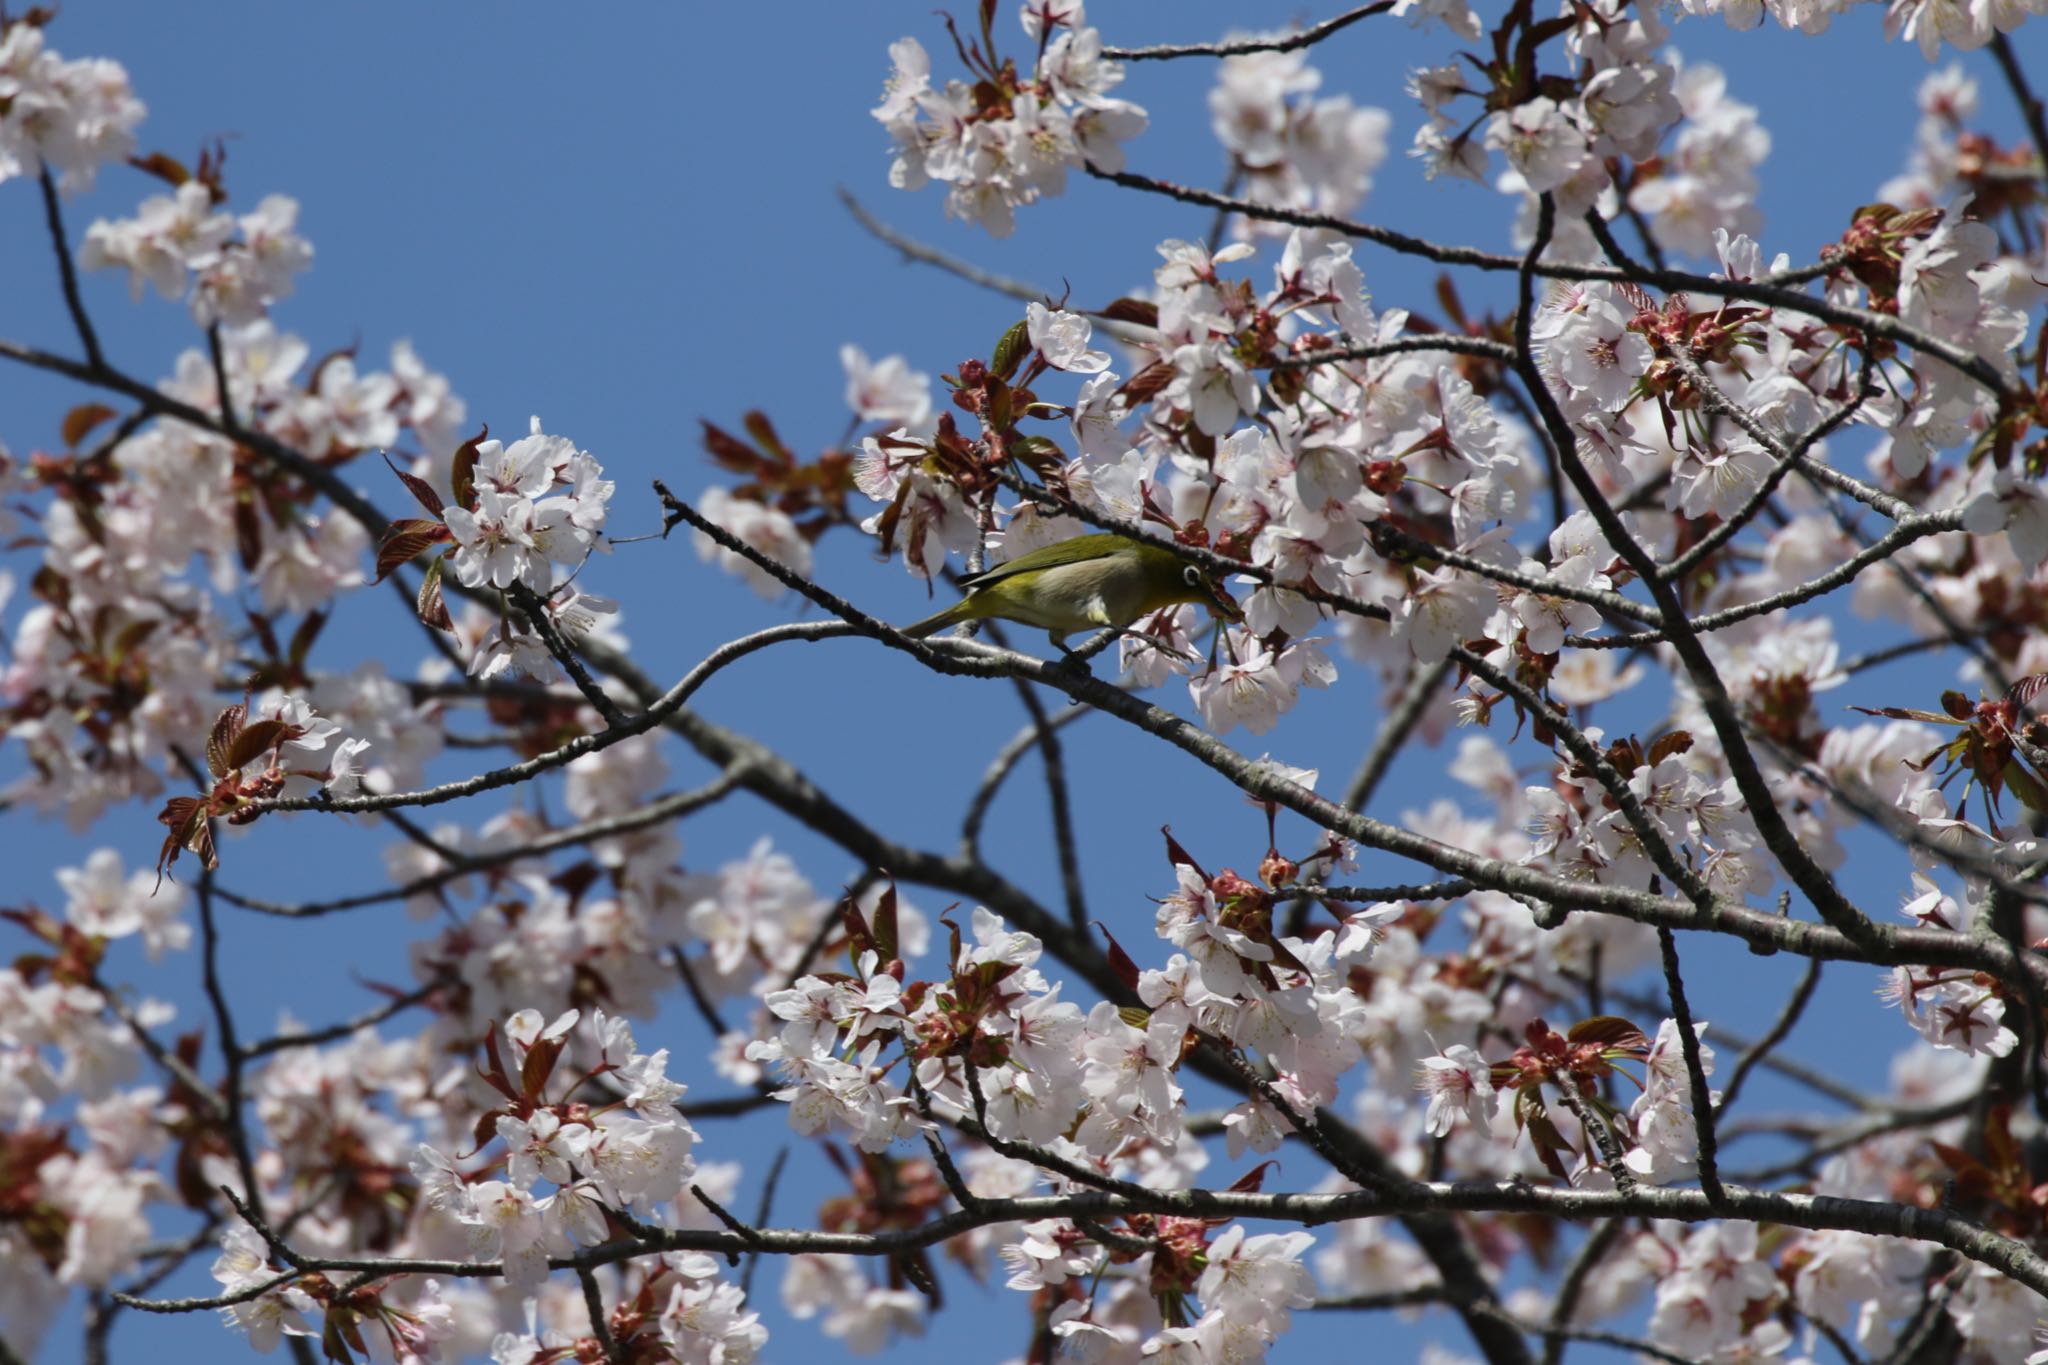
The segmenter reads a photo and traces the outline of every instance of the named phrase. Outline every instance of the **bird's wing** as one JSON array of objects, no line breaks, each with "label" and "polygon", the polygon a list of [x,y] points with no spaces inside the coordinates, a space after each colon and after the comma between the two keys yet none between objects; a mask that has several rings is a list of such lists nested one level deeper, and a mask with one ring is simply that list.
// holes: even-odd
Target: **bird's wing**
[{"label": "bird's wing", "polygon": [[1129,538],[1115,533],[1100,533],[1074,537],[1034,550],[959,581],[961,586],[970,589],[982,588],[1017,574],[1105,557],[1123,550],[1138,548]]}]

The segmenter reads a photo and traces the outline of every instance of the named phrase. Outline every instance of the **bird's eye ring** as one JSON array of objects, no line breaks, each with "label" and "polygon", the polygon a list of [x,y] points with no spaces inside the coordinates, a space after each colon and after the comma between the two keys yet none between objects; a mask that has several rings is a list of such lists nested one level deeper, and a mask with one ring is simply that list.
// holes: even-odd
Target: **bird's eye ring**
[{"label": "bird's eye ring", "polygon": [[1202,570],[1199,566],[1192,564],[1185,565],[1182,574],[1184,582],[1191,587],[1202,587],[1204,582]]}]

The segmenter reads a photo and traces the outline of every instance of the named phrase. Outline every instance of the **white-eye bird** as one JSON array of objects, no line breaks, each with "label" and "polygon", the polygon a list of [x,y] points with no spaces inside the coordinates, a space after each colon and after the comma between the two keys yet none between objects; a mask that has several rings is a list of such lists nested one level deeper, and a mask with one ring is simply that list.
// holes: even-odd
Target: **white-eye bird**
[{"label": "white-eye bird", "polygon": [[1158,543],[1110,533],[1080,535],[1037,549],[959,581],[968,593],[961,601],[904,629],[904,633],[918,639],[963,622],[997,618],[1046,629],[1055,647],[1068,653],[1063,639],[1071,632],[1102,628],[1121,629],[1151,612],[1182,603],[1205,603],[1232,620],[1242,618],[1234,603],[1201,566],[1186,561]]}]

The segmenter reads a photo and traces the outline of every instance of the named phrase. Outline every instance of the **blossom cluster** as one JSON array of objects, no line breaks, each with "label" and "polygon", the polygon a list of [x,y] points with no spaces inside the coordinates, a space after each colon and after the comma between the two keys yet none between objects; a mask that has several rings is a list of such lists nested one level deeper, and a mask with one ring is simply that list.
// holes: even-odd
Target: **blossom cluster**
[{"label": "blossom cluster", "polygon": [[99,166],[129,156],[137,147],[134,131],[147,112],[133,92],[125,68],[105,57],[67,60],[47,45],[41,21],[26,16],[0,24],[0,180],[39,174],[47,167],[56,171],[59,185],[68,193],[91,189]]},{"label": "blossom cluster", "polygon": [[43,1232],[34,1237],[17,1221],[0,1222],[0,1317],[11,1341],[33,1342],[45,1331],[71,1286],[107,1287],[131,1269],[152,1228],[149,1208],[168,1194],[154,1165],[166,1147],[168,1129],[186,1118],[185,1106],[159,1086],[136,1083],[146,1060],[136,1033],[168,1024],[176,1012],[162,1000],[145,999],[119,1008],[95,970],[116,941],[140,936],[151,961],[188,945],[192,929],[182,914],[186,895],[145,869],[126,874],[115,850],[99,849],[79,867],[58,869],[57,879],[66,899],[61,918],[36,910],[10,912],[33,936],[39,948],[0,971],[0,1163],[29,1183]]},{"label": "blossom cluster", "polygon": [[[1240,173],[1244,195],[1264,206],[1304,212],[1344,215],[1356,209],[1371,191],[1373,173],[1385,159],[1391,116],[1381,108],[1356,106],[1347,94],[1314,97],[1323,78],[1302,50],[1258,52],[1224,58],[1209,97],[1212,130]],[[1252,218],[1238,218],[1233,229],[1241,234],[1274,235],[1274,225]]]},{"label": "blossom cluster", "polygon": [[890,45],[894,68],[882,103],[871,112],[894,139],[896,155],[888,177],[894,187],[914,191],[935,180],[947,186],[946,214],[980,224],[996,237],[1014,230],[1016,208],[1064,191],[1068,170],[1089,166],[1112,172],[1123,167],[1122,145],[1143,131],[1148,121],[1143,108],[1109,94],[1125,77],[1121,64],[1106,57],[1099,32],[1086,25],[1082,0],[1032,0],[1020,10],[1025,35],[1037,47],[1026,77],[1013,60],[996,58],[992,29],[984,25],[981,44],[962,46],[960,56],[978,78],[971,84],[954,79],[934,87],[929,54],[914,37]]},{"label": "blossom cluster", "polygon": [[135,299],[150,285],[167,300],[181,298],[190,287],[192,314],[202,324],[246,325],[265,317],[269,306],[293,292],[296,276],[311,267],[312,246],[295,232],[299,205],[286,195],[268,195],[253,212],[236,218],[217,210],[217,187],[199,178],[186,178],[169,194],[144,200],[134,219],[97,221],[89,229],[78,261],[84,269],[126,268]]},{"label": "blossom cluster", "polygon": [[[291,480],[268,480],[254,497],[237,491],[258,462],[249,447],[187,422],[155,419],[94,446],[79,435],[80,450],[10,471],[16,487],[72,491],[49,501],[40,518],[42,593],[22,614],[0,676],[0,715],[29,762],[9,795],[84,826],[118,800],[157,794],[173,745],[194,745],[214,719],[218,685],[239,653],[235,617],[222,612],[220,597],[246,585],[258,599],[258,678],[295,681],[334,601],[367,581],[369,537],[353,516],[315,503],[316,490]],[[412,432],[424,449],[423,465],[452,456],[463,404],[404,342],[394,348],[391,372],[362,372],[348,354],[332,356],[303,378],[311,348],[266,320],[222,330],[222,366],[232,410],[245,426],[333,464]],[[351,673],[321,673],[306,699],[375,747],[366,781],[376,791],[412,786],[441,746],[441,729],[380,662],[366,660]],[[213,415],[224,410],[215,368],[203,350],[187,350],[162,388],[167,397]],[[290,631],[275,624],[295,614],[304,624]]]}]

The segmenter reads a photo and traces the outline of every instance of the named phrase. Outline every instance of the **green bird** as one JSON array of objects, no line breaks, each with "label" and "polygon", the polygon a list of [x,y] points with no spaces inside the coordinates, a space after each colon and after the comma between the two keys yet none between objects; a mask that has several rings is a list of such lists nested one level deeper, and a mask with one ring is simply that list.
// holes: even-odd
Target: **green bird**
[{"label": "green bird", "polygon": [[905,634],[920,639],[960,623],[995,618],[1046,629],[1055,647],[1068,654],[1064,639],[1071,632],[1097,628],[1121,629],[1153,611],[1183,603],[1203,603],[1233,620],[1242,618],[1235,604],[1202,567],[1182,559],[1162,545],[1113,533],[1082,535],[1048,545],[961,580],[968,594],[959,602],[904,629]]}]

